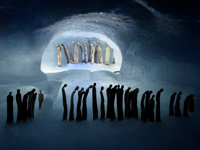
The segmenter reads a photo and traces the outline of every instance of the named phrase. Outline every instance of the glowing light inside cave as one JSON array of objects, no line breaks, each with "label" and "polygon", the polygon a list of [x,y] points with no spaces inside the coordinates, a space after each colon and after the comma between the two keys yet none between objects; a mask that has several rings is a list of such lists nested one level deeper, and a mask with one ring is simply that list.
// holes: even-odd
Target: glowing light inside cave
[{"label": "glowing light inside cave", "polygon": [[[120,71],[122,62],[122,55],[120,50],[116,43],[115,43],[110,39],[104,35],[97,33],[87,32],[83,32],[71,31],[69,32],[65,32],[59,35],[57,35],[52,39],[50,41],[48,45],[43,54],[41,62],[41,71],[45,73],[54,73],[66,71],[71,70],[88,70],[92,72],[97,71],[103,70],[113,72]],[[113,56],[115,59],[115,64],[110,63],[110,65],[100,64],[96,64],[92,65],[91,63],[84,64],[86,63],[72,64],[66,64],[64,53],[62,51],[62,62],[61,67],[57,67],[57,53],[56,44],[62,44],[62,43],[70,47],[70,50],[73,55],[74,51],[72,44],[73,39],[77,42],[83,40],[86,45],[88,48],[88,38],[92,39],[96,39],[100,41],[104,42],[108,45],[113,49]],[[106,50],[102,48],[102,52]],[[103,54],[103,58],[105,61],[105,57]],[[80,49],[79,52],[80,54]]]}]

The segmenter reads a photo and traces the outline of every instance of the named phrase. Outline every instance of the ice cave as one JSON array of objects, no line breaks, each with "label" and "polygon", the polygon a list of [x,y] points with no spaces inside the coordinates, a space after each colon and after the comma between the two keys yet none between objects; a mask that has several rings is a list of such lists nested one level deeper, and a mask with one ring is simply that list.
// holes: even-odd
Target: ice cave
[{"label": "ice cave", "polygon": [[[4,150],[69,149],[118,149],[151,149],[155,150],[166,149],[186,149],[199,150],[200,124],[199,116],[200,112],[199,94],[200,84],[200,63],[199,59],[200,53],[200,0],[194,0],[162,0],[88,0],[84,1],[78,0],[69,1],[61,0],[36,0],[32,1],[20,0],[0,0],[0,119],[0,149]],[[79,64],[67,64],[64,51],[61,51],[61,67],[57,67],[58,55],[56,44],[63,44],[68,46],[74,58],[74,49],[72,41],[84,43],[89,50],[88,39],[95,42],[99,41],[102,49],[103,64],[81,63],[81,55],[79,46]],[[111,108],[107,89],[111,85],[119,91],[118,85],[124,88],[121,104],[118,103],[119,94],[112,92],[113,103]],[[173,106],[180,109],[181,117],[169,115],[173,92],[181,93],[176,99]],[[75,118],[86,107],[87,120],[69,121],[73,99],[73,110]],[[188,112],[188,117],[184,116],[186,104],[191,105],[186,100],[189,95],[194,96],[194,112]],[[133,105],[138,109],[138,118],[126,117],[127,105],[133,110]],[[20,114],[24,113],[24,106],[35,116],[25,120],[18,121]],[[110,108],[115,115],[117,119],[110,118],[100,119],[103,107],[106,114]],[[128,105],[124,96],[129,87],[132,93],[138,92],[136,97],[129,96],[131,101]],[[109,65],[105,65],[106,46],[110,47],[110,54]],[[148,117],[145,122],[141,117],[151,112],[155,118],[152,122]],[[11,91],[13,96],[12,111],[7,97]],[[40,110],[40,90],[42,90],[44,99]],[[93,97],[94,83],[96,83],[96,105]],[[8,123],[8,114],[13,114],[13,123]],[[164,89],[160,96],[160,102],[157,101],[158,90]],[[21,102],[18,101],[17,89],[20,89],[21,97]],[[94,119],[94,105],[97,114],[98,118]],[[148,104],[147,93],[152,92]],[[156,121],[159,110],[161,121]],[[119,121],[119,109],[122,115],[123,119]],[[30,102],[34,94],[35,105]],[[35,88],[35,94],[27,93]],[[68,120],[62,120],[65,113]],[[145,97],[145,112],[143,107]],[[87,101],[83,98],[87,94]],[[102,103],[102,94],[104,98],[104,103]],[[79,90],[74,89],[79,85]],[[80,93],[84,96],[81,100]],[[19,111],[23,106],[23,112]]]}]

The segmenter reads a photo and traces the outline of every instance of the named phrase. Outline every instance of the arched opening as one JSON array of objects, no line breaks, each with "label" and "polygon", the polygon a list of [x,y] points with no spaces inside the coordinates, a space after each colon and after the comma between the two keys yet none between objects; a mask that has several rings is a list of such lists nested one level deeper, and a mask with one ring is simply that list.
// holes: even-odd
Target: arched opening
[{"label": "arched opening", "polygon": [[[120,71],[122,62],[122,55],[120,50],[118,46],[110,39],[104,35],[97,33],[88,32],[84,32],[70,31],[71,32],[66,32],[53,38],[49,43],[43,54],[41,62],[41,71],[45,73],[54,73],[66,71],[71,70],[87,70],[91,71],[91,72],[104,70],[105,71],[116,72]],[[66,61],[63,50],[62,49],[61,63],[61,67],[57,67],[57,59],[58,59],[57,55],[57,51],[56,44],[62,44],[67,45],[70,49],[72,55],[74,54],[74,50],[72,42],[73,41],[84,43],[88,48],[88,38],[92,41],[96,41],[98,40],[101,44],[102,46],[103,64],[94,64],[92,65],[91,63],[67,64]],[[105,49],[107,45],[109,45],[111,49],[110,65],[105,65]],[[111,63],[113,58],[115,59],[115,63]],[[80,47],[79,49],[79,56],[80,54]]]}]

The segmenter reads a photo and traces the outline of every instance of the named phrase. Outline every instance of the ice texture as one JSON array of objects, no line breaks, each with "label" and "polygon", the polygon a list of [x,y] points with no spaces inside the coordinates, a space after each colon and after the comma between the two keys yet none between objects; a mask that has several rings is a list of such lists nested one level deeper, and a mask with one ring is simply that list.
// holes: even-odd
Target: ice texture
[{"label": "ice texture", "polygon": [[[121,12],[120,8],[112,11],[70,14],[63,18],[57,18],[56,23],[46,22],[40,15],[32,14],[24,14],[27,18],[34,20],[34,25],[27,30],[27,28],[20,31],[16,30],[18,18],[11,18],[12,24],[8,24],[9,31],[5,30],[1,27],[0,42],[0,149],[5,150],[64,149],[131,149],[190,149],[199,150],[200,124],[199,97],[200,99],[199,88],[200,83],[199,76],[200,72],[199,53],[199,45],[200,41],[199,30],[199,26],[193,29],[191,20],[180,20],[157,11],[149,6],[143,1],[137,0],[130,3],[125,12],[130,15],[127,15]],[[132,90],[139,87],[138,104],[139,119],[141,111],[140,108],[141,96],[147,90],[152,90],[154,95],[160,88],[164,88],[164,92],[161,95],[161,123],[142,122],[134,119],[126,119],[122,121],[98,120],[92,121],[92,91],[89,92],[87,101],[88,111],[88,121],[76,122],[63,122],[62,119],[63,110],[61,89],[63,84],[67,84],[66,90],[68,110],[69,110],[71,93],[77,85],[85,89],[95,82],[97,83],[97,97],[98,109],[100,105],[100,88],[104,85],[105,109],[107,105],[106,94],[105,90],[110,84],[117,85],[124,85],[126,90],[130,86]],[[62,55],[64,68],[56,68],[57,54],[55,44],[61,42],[69,46],[72,53],[72,40],[86,42],[88,37],[94,40],[99,40],[105,44],[109,44],[115,52],[113,54],[116,58],[116,64],[108,66],[97,64],[93,65],[87,64],[71,65],[66,65],[64,55]],[[15,98],[17,88],[21,89],[22,95],[34,88],[38,94],[40,88],[45,93],[45,99],[41,111],[36,100],[35,111],[35,119],[24,122],[18,124],[6,125],[6,97],[10,91],[13,92],[14,100],[14,119],[16,122],[17,110],[17,106]],[[182,91],[180,106],[182,112],[184,101],[187,95],[191,94],[195,94],[195,113],[189,113],[189,118],[183,118],[169,117],[169,101],[171,94],[176,91],[177,92]],[[15,5],[0,7],[0,10],[6,10],[6,19],[8,13],[14,13],[10,10],[15,10]],[[48,15],[42,17],[54,18],[56,13],[50,9]],[[74,97],[74,112],[76,117],[77,92]],[[30,11],[35,8],[40,9],[40,5],[36,5],[31,9],[27,7],[26,11]],[[36,25],[40,25],[37,30],[30,28]],[[26,21],[21,28],[25,27],[29,21]],[[14,11],[21,14],[22,9]],[[48,26],[41,28],[42,24],[48,24]],[[60,7],[57,12],[62,14]],[[115,71],[121,71],[117,73],[112,73]],[[100,108],[98,112],[100,115]]]}]

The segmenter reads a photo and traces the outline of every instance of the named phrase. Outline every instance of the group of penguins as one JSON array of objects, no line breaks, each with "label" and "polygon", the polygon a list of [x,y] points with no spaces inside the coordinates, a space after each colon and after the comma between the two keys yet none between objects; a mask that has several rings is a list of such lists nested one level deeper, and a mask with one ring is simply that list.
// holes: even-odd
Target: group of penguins
[{"label": "group of penguins", "polygon": [[[88,49],[87,47],[83,42],[83,44],[79,42],[78,41],[78,45],[75,41],[72,42],[74,47],[74,59],[71,52],[68,46],[67,46],[63,44],[56,44],[58,52],[58,57],[61,57],[61,53],[62,49],[63,49],[66,59],[67,64],[71,63],[72,64],[78,64],[79,62],[79,50],[78,46],[79,44],[81,55],[81,59],[82,63],[86,63],[91,62],[91,64],[95,64],[93,63],[99,64],[97,63],[103,64],[103,58],[101,44],[100,45],[99,41],[95,42],[96,41],[92,42],[89,39],[88,42]],[[111,51],[109,46],[107,46],[105,52],[106,50],[105,59],[105,64],[108,65],[109,65],[110,55],[110,51]],[[61,58],[58,58],[58,67],[61,67]],[[115,59],[113,59],[113,64],[115,63]],[[69,55],[69,59],[68,57]]]},{"label": "group of penguins", "polygon": [[[124,85],[115,85],[114,88],[111,84],[106,90],[107,100],[107,113],[105,113],[105,108],[104,101],[105,103],[103,92],[104,88],[102,85],[100,92],[101,101],[100,108],[101,116],[100,114],[100,119],[105,120],[103,119],[108,118],[111,120],[117,119],[120,121],[126,118],[134,118],[138,119],[138,111],[137,100],[139,89],[137,88],[133,90],[129,87],[124,93]],[[87,97],[90,89],[92,89],[92,102],[93,120],[99,119],[98,112],[97,100],[96,91],[96,83],[92,84],[94,85],[90,85],[84,92],[84,87],[79,90],[79,86],[76,86],[74,90],[71,95],[70,108],[69,115],[69,119],[67,119],[68,114],[67,103],[67,99],[65,91],[67,84],[64,84],[62,88],[62,94],[64,111],[63,114],[63,120],[67,120],[71,121],[76,120],[76,121],[87,120]],[[141,121],[159,122],[161,121],[160,110],[160,99],[161,93],[164,91],[162,87],[156,94],[157,95],[152,95],[153,92],[148,90],[143,93],[141,100]],[[174,116],[181,117],[180,102],[182,92],[179,92],[176,99],[176,97],[176,92],[171,95],[169,109],[169,115]],[[191,94],[187,96],[184,102],[183,116],[188,118],[188,109],[190,112],[194,112],[194,95]],[[77,114],[75,120],[74,113],[74,94],[78,91]],[[117,117],[116,117],[114,105],[115,105],[115,98],[116,96],[117,112]],[[154,117],[155,99],[156,101],[156,117]],[[123,103],[126,109],[123,111]],[[174,110],[174,104],[175,98],[176,101]],[[82,110],[80,109],[82,104]]]},{"label": "group of penguins", "polygon": [[[17,113],[17,122],[26,121],[28,119],[33,119],[34,117],[35,101],[36,101],[37,93],[34,92],[37,90],[33,89],[32,90],[27,92],[23,97],[23,100],[20,91],[20,89],[17,89],[16,100],[18,110]],[[7,123],[12,123],[14,122],[13,111],[13,99],[12,92],[9,92],[9,95],[7,97]],[[39,104],[39,108],[40,110],[44,97],[44,95],[40,89],[40,92],[38,96]]]},{"label": "group of penguins", "polygon": [[[137,100],[139,89],[137,88],[133,90],[129,87],[124,91],[124,85],[115,85],[114,88],[111,84],[106,90],[107,100],[107,113],[105,113],[105,107],[104,103],[105,103],[103,91],[105,89],[102,85],[100,92],[101,101],[100,108],[101,116],[100,114],[100,119],[105,120],[103,119],[108,118],[111,120],[117,119],[120,121],[126,118],[134,118],[138,119],[138,111]],[[96,87],[96,83],[92,84],[94,85],[90,85],[84,92],[84,87],[79,90],[79,86],[76,86],[71,95],[69,120],[70,121],[77,120],[75,121],[87,120],[87,97],[90,89],[92,89],[92,100],[93,120],[99,119],[97,101]],[[159,122],[161,121],[160,110],[160,99],[161,93],[164,91],[162,87],[156,94],[156,96],[151,94],[154,92],[148,90],[142,94],[141,103],[140,102],[141,112],[141,121]],[[36,90],[34,89],[28,92],[24,95],[22,100],[20,91],[18,88],[16,96],[16,100],[18,108],[17,117],[17,122],[24,121],[28,119],[34,118],[34,112],[35,102],[37,95]],[[175,92],[171,95],[169,107],[169,116],[181,117],[180,102],[182,93],[181,90],[178,94]],[[188,117],[188,112],[194,112],[194,94],[189,94],[184,101],[183,114],[184,117]],[[7,97],[7,123],[13,123],[13,97],[11,91]],[[63,114],[63,120],[67,120],[68,113],[67,104],[67,99],[65,89],[67,87],[67,83],[62,86],[62,94],[64,111]],[[78,91],[77,114],[75,120],[74,113],[74,94]],[[40,110],[44,97],[44,95],[41,90],[38,96],[39,104],[39,108]],[[115,98],[116,96],[117,112],[117,118],[115,113]],[[155,101],[156,99],[156,117],[154,117]],[[123,103],[126,109],[123,112]],[[82,104],[82,110],[80,109]],[[175,106],[173,105],[175,101]]]}]

